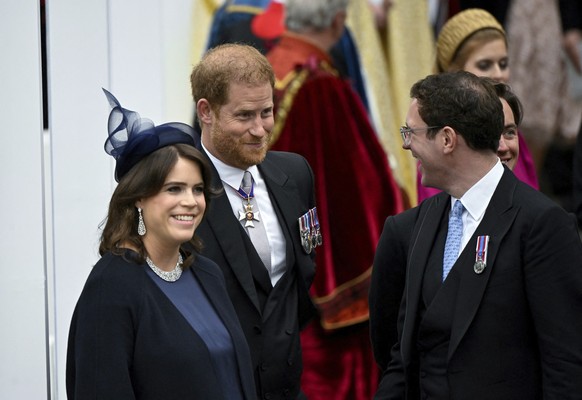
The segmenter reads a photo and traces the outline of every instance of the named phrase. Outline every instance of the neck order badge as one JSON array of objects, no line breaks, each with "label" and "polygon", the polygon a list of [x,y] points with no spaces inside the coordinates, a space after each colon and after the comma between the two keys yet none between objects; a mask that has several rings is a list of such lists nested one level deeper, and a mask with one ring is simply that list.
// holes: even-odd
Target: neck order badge
[{"label": "neck order badge", "polygon": [[245,227],[255,227],[253,221],[260,221],[259,215],[260,211],[253,211],[253,206],[250,202],[254,195],[254,186],[251,173],[249,171],[245,171],[241,185],[241,186],[237,191],[241,197],[246,201],[243,204],[243,211],[239,211],[239,221],[245,221]]}]

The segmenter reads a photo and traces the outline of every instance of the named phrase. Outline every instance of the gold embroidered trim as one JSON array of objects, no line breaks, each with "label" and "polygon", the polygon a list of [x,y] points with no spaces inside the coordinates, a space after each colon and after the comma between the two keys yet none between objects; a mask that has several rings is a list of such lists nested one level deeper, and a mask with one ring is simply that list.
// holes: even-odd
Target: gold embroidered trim
[{"label": "gold embroidered trim", "polygon": [[359,276],[339,286],[331,293],[325,296],[313,299],[314,303],[318,306],[320,313],[320,322],[323,328],[327,330],[331,330],[346,327],[367,321],[369,318],[369,312],[368,295],[371,277],[372,268],[370,268]]},{"label": "gold embroidered trim", "polygon": [[372,267],[371,267],[362,274],[351,280],[344,283],[336,288],[328,295],[320,297],[313,298],[314,303],[319,304],[329,302],[333,300],[334,298],[338,296],[343,292],[349,289],[354,286],[355,286],[364,281],[370,277],[372,272]]},{"label": "gold embroidered trim", "polygon": [[323,70],[331,74],[336,77],[339,77],[339,72],[331,65],[326,61],[321,61],[319,65],[321,68]]},{"label": "gold embroidered trim", "polygon": [[260,7],[251,6],[245,5],[228,5],[226,9],[227,12],[232,13],[236,12],[253,14],[257,15],[263,12],[264,10]]},{"label": "gold embroidered trim", "polygon": [[299,90],[302,86],[309,75],[309,70],[303,69],[298,74],[295,70],[291,72],[281,80],[276,80],[275,85],[275,90],[282,90],[287,87],[284,95],[279,104],[275,118],[275,123],[271,139],[271,145],[277,141],[285,124],[287,116],[293,104],[293,102]]},{"label": "gold embroidered trim", "polygon": [[216,0],[203,0],[203,1],[206,5],[207,9],[211,11],[211,12],[215,12],[220,6],[219,2]]}]

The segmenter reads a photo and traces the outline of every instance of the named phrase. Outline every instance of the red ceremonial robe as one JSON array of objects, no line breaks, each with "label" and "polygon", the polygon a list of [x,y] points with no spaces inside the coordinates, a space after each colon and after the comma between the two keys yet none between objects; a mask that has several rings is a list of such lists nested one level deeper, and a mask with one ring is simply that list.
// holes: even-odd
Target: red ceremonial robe
[{"label": "red ceremonial robe", "polygon": [[310,400],[326,399],[370,399],[376,389],[379,373],[372,355],[368,326],[369,313],[367,300],[371,270],[376,247],[386,218],[403,210],[401,194],[388,166],[387,157],[372,127],[363,104],[348,82],[338,76],[327,53],[294,35],[286,33],[267,56],[274,68],[276,77],[275,96],[275,125],[273,135],[272,149],[294,152],[303,155],[311,165],[315,176],[317,207],[323,244],[316,249],[317,272],[310,292],[320,311],[320,320],[310,325],[302,334],[304,369],[302,380],[302,389]]}]

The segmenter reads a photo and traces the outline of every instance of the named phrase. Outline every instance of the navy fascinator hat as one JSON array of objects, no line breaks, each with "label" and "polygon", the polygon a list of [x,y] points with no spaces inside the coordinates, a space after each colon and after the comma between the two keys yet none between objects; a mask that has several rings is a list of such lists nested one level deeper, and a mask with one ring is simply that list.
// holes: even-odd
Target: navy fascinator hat
[{"label": "navy fascinator hat", "polygon": [[157,126],[149,119],[143,118],[136,112],[123,108],[115,97],[108,90],[103,90],[112,108],[108,120],[108,137],[104,146],[105,151],[116,159],[115,178],[118,183],[126,173],[143,158],[156,150],[169,145],[181,143],[195,145],[195,130],[187,124],[176,122],[167,123]]}]

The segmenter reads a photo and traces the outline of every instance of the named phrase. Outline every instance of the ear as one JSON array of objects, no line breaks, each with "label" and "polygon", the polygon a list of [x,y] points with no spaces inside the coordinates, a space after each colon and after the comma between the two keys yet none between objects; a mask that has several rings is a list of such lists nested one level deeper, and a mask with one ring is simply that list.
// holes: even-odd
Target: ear
[{"label": "ear", "polygon": [[452,153],[454,149],[458,146],[460,137],[454,129],[448,126],[445,126],[442,131],[442,138],[441,138],[443,146],[443,151],[446,155]]},{"label": "ear", "polygon": [[213,116],[212,115],[212,110],[208,101],[204,98],[202,98],[197,102],[196,107],[196,111],[198,119],[204,124],[211,124]]}]

